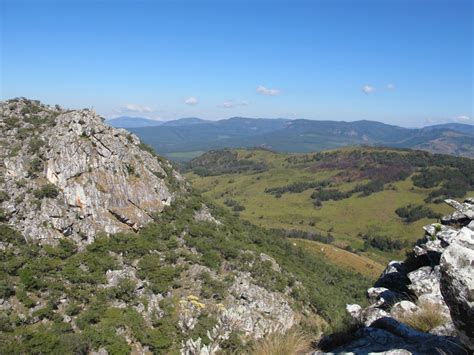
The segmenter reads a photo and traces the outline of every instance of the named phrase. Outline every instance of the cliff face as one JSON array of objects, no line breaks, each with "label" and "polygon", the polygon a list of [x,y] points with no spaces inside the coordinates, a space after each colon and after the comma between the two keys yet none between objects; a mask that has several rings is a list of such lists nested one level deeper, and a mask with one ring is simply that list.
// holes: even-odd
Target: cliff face
[{"label": "cliff face", "polygon": [[49,107],[34,101],[18,99],[0,103],[0,155],[4,161],[0,171],[5,196],[2,200],[2,207],[9,218],[10,223],[16,226],[26,238],[44,243],[52,243],[58,239],[67,237],[81,244],[89,244],[99,232],[116,233],[120,231],[137,230],[152,220],[152,215],[171,203],[182,179],[167,162],[144,150],[137,137],[123,130],[113,128],[103,123],[103,119],[90,110],[66,111],[58,107]]},{"label": "cliff face", "polygon": [[322,348],[333,352],[427,354],[435,353],[464,354],[474,350],[474,198],[468,198],[462,203],[452,200],[444,201],[456,210],[453,214],[443,217],[441,223],[435,223],[424,227],[425,235],[414,248],[410,256],[404,261],[391,261],[374,286],[366,292],[371,305],[364,309],[357,304],[347,305],[347,310],[358,330],[353,332],[345,343],[334,345],[334,337],[329,336],[321,342]]}]

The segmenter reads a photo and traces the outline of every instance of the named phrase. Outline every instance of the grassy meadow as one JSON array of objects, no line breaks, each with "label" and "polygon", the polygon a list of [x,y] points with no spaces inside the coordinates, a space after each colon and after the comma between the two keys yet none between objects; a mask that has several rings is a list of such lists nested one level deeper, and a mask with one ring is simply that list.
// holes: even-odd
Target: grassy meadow
[{"label": "grassy meadow", "polygon": [[[278,196],[267,192],[269,188],[274,188],[292,184],[330,180],[330,186],[342,192],[351,191],[358,185],[371,181],[363,176],[359,178],[346,178],[345,173],[354,175],[354,170],[335,167],[315,166],[305,158],[309,155],[276,153],[265,150],[233,150],[238,160],[250,161],[265,165],[265,169],[243,171],[207,176],[203,176],[190,171],[187,176],[195,188],[220,205],[226,205],[226,201],[232,200],[244,207],[239,211],[240,217],[254,224],[270,229],[296,230],[331,235],[334,239],[332,245],[347,249],[381,264],[392,258],[403,258],[405,251],[418,239],[423,236],[422,226],[435,222],[434,218],[422,218],[410,223],[406,222],[395,213],[395,209],[411,205],[423,205],[440,214],[451,213],[451,208],[443,203],[425,202],[426,197],[438,186],[430,188],[421,188],[414,185],[412,178],[417,173],[416,169],[402,179],[384,184],[382,191],[376,191],[367,196],[354,193],[348,198],[324,201],[321,206],[315,206],[311,198],[314,189],[310,188],[300,192],[284,193]],[[360,236],[365,234],[383,236],[402,241],[407,247],[399,250],[381,250],[374,248],[364,248],[364,241]],[[351,154],[355,151],[364,154],[365,148],[350,149],[346,148],[336,151],[340,154]],[[412,154],[408,151],[384,150],[378,149],[377,154],[381,151],[401,155]],[[301,245],[310,246],[311,241],[298,241]],[[335,255],[325,255],[330,259],[334,259]],[[372,270],[367,270],[365,274],[370,274]]]}]

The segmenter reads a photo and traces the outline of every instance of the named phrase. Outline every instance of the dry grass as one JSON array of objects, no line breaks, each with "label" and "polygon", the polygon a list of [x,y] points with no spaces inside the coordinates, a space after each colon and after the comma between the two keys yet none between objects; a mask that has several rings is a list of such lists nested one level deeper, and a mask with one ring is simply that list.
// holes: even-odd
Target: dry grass
[{"label": "dry grass", "polygon": [[441,325],[445,323],[447,319],[443,314],[441,310],[441,306],[437,304],[426,302],[417,304],[421,308],[417,312],[405,314],[398,317],[399,321],[413,328],[423,332],[428,332],[434,328]]},{"label": "dry grass", "polygon": [[263,339],[257,342],[250,353],[252,355],[291,355],[306,354],[312,350],[311,341],[312,343],[312,338],[307,334],[299,330],[291,330],[284,334],[273,333],[267,336]]},{"label": "dry grass", "polygon": [[345,268],[362,274],[373,279],[377,279],[385,268],[379,263],[372,260],[365,256],[352,253],[332,245],[325,244],[315,241],[299,239],[290,239],[291,242],[313,253],[326,257],[328,261]]}]

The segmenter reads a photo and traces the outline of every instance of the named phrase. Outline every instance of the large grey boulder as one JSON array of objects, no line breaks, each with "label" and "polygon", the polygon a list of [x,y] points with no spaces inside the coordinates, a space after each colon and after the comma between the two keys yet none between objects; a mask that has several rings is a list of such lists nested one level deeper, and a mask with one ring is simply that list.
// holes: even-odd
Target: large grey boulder
[{"label": "large grey boulder", "polygon": [[441,282],[440,286],[443,297],[450,310],[452,319],[461,340],[470,350],[474,351],[474,232],[468,228],[462,228],[457,236],[443,254],[440,262],[441,278]]}]

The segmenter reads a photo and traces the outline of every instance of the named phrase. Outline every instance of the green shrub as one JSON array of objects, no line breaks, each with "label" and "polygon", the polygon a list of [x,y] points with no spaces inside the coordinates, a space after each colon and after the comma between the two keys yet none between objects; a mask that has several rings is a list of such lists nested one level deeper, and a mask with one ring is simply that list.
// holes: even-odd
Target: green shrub
[{"label": "green shrub", "polygon": [[351,196],[351,192],[342,192],[336,189],[318,189],[312,193],[311,198],[315,200],[323,201],[334,200],[339,200],[343,199],[348,198]]},{"label": "green shrub", "polygon": [[222,259],[222,258],[218,252],[214,251],[207,251],[202,255],[201,259],[203,264],[215,270],[218,270],[220,266]]},{"label": "green shrub", "polygon": [[395,212],[400,218],[404,219],[405,222],[410,223],[418,220],[424,218],[435,218],[437,219],[441,217],[441,214],[435,212],[428,207],[421,205],[408,205],[408,206],[396,209]]},{"label": "green shrub", "polygon": [[182,270],[181,268],[177,267],[168,266],[164,266],[160,265],[159,257],[156,255],[145,255],[140,261],[138,265],[138,270],[137,275],[143,279],[147,279],[150,283],[151,290],[155,293],[163,293],[167,291],[171,286],[174,279],[178,277]]},{"label": "green shrub", "polygon": [[43,162],[40,158],[36,157],[31,160],[29,165],[28,172],[29,176],[36,176],[36,173],[40,171],[43,167]]},{"label": "green shrub", "polygon": [[212,298],[216,300],[222,300],[225,296],[226,291],[226,287],[225,283],[215,279],[209,274],[209,273],[205,272],[200,275],[201,283],[202,281],[201,288],[201,296],[205,298]]},{"label": "green shrub", "polygon": [[35,137],[31,139],[28,145],[28,152],[32,154],[37,154],[41,148],[42,147],[46,144],[41,138]]},{"label": "green shrub", "polygon": [[0,208],[0,223],[2,222],[6,222],[8,220],[9,216],[9,215],[5,209],[4,208]]},{"label": "green shrub", "polygon": [[39,199],[48,198],[56,198],[59,194],[59,189],[53,184],[47,184],[45,185],[44,185],[40,188],[34,191],[34,196]]},{"label": "green shrub", "polygon": [[371,247],[383,251],[389,251],[400,250],[407,246],[406,242],[397,239],[393,239],[387,236],[379,235],[363,234],[362,238],[364,241],[364,248],[367,249]]},{"label": "green shrub", "polygon": [[4,279],[5,275],[2,275],[2,279],[0,279],[0,298],[4,299],[8,299],[11,296],[15,294],[14,283],[9,278],[5,278]]},{"label": "green shrub", "polygon": [[7,201],[11,198],[10,197],[6,191],[2,190],[0,190],[0,203]]}]

